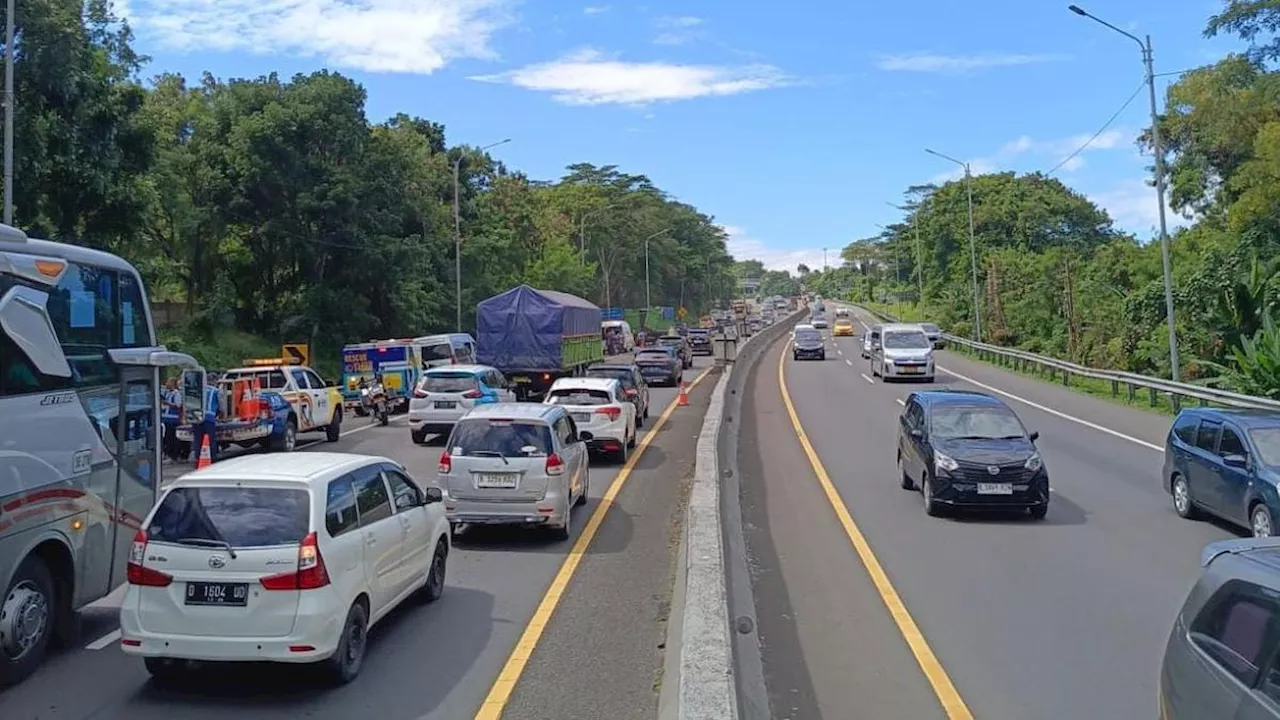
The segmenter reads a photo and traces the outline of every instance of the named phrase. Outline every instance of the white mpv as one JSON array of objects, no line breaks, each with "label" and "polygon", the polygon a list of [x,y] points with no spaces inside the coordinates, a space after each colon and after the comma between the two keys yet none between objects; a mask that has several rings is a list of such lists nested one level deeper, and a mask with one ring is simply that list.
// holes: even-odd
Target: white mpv
[{"label": "white mpv", "polygon": [[439,487],[418,485],[397,462],[381,457],[336,453],[260,454],[230,459],[183,476],[169,486],[136,535],[128,558],[126,591],[121,607],[121,648],[125,654],[142,656],[153,678],[162,683],[185,679],[203,661],[317,663],[337,682],[350,682],[362,668],[368,630],[401,602],[416,594],[429,603],[442,595],[451,540]]},{"label": "white mpv", "polygon": [[589,450],[612,454],[619,462],[626,463],[630,450],[636,446],[636,407],[627,400],[619,381],[613,378],[581,377],[556,379],[545,398],[543,403],[562,407],[570,413],[581,438],[586,441]]}]

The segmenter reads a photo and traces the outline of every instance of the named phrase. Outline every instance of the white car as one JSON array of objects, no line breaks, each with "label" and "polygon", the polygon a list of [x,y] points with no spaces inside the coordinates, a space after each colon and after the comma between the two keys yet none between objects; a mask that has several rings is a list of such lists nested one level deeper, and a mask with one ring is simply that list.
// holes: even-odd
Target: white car
[{"label": "white car", "polygon": [[119,611],[123,653],[141,657],[157,683],[180,681],[198,668],[200,662],[250,662],[317,663],[339,684],[354,680],[363,665],[368,630],[401,602],[416,594],[429,603],[442,595],[451,540],[440,488],[416,484],[399,463],[382,457],[335,453],[240,456],[182,476],[166,489],[136,535],[128,558],[126,591]]},{"label": "white car", "polygon": [[589,450],[612,454],[621,462],[626,462],[630,449],[636,446],[636,421],[635,406],[626,400],[622,387],[616,379],[583,377],[556,379],[546,396],[543,403],[560,406],[568,411],[582,439],[586,441]]},{"label": "white car", "polygon": [[886,324],[881,329],[879,341],[871,350],[870,368],[873,376],[879,376],[882,382],[903,379],[917,379],[932,383],[935,378],[935,366],[933,354],[933,343],[917,324]]},{"label": "white car", "polygon": [[428,434],[447,435],[461,418],[478,405],[515,401],[516,397],[507,380],[498,369],[481,365],[448,365],[427,369],[413,389],[409,404],[408,423],[412,440],[419,444],[424,443]]}]

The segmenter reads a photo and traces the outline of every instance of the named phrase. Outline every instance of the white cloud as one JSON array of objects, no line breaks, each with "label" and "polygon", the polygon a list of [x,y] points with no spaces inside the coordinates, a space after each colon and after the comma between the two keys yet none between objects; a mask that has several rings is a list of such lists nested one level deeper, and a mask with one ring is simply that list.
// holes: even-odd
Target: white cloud
[{"label": "white cloud", "polygon": [[[1155,189],[1143,179],[1131,179],[1122,182],[1105,191],[1089,194],[1090,199],[1108,212],[1117,227],[1134,234],[1141,240],[1147,240],[1158,237],[1159,219]],[[1176,213],[1166,203],[1166,220],[1170,233],[1176,228],[1188,225],[1190,221]]]},{"label": "white cloud", "polygon": [[[785,270],[795,275],[799,264],[803,264],[813,270],[821,270],[823,266],[823,252],[821,248],[795,248],[777,249],[768,247],[764,242],[749,235],[745,228],[732,225],[721,225],[728,238],[726,245],[728,253],[737,261],[757,259],[769,270],[778,271]],[[827,248],[827,262],[829,267],[839,267],[843,262],[839,255],[841,248]]]},{"label": "white cloud", "polygon": [[1044,54],[1027,54],[989,53],[969,55],[947,55],[924,52],[881,55],[876,64],[879,69],[887,71],[933,73],[963,73],[992,68],[1015,66],[1061,60],[1063,56]]},{"label": "white cloud", "polygon": [[767,65],[752,65],[739,67],[686,65],[658,62],[637,63],[610,59],[595,51],[584,50],[554,61],[529,66],[505,73],[472,77],[473,80],[513,84],[526,89],[551,93],[557,101],[572,105],[624,104],[637,105],[656,102],[686,100],[706,96],[727,96],[782,86],[790,82],[789,78],[777,68]]},{"label": "white cloud", "polygon": [[1083,157],[1076,155],[1078,156],[1073,156],[1064,161],[1060,169],[1066,172],[1074,172],[1083,167],[1086,163]]},{"label": "white cloud", "polygon": [[459,58],[492,59],[496,56],[489,44],[493,33],[513,22],[511,8],[516,0],[322,0],[130,0],[129,20],[137,33],[167,49],[189,51],[247,52],[256,54],[318,57],[332,66],[370,71],[428,74]]},{"label": "white cloud", "polygon": [[696,29],[705,22],[700,18],[692,16],[667,16],[658,19],[654,24],[659,31],[653,42],[660,45],[683,45],[703,37],[704,33]]},{"label": "white cloud", "polygon": [[[1024,135],[1004,144],[993,155],[969,160],[974,175],[1009,170],[1014,163],[1031,156],[1033,161],[1043,166],[1034,169],[1047,170],[1062,161],[1061,171],[1072,172],[1081,169],[1086,163],[1084,155],[1091,152],[1115,149],[1129,145],[1133,137],[1132,133],[1123,129],[1110,129],[1100,133],[1091,143],[1092,134],[1083,134],[1054,139],[1040,140]],[[931,182],[939,183],[957,180],[963,177],[963,171],[959,166],[931,177]],[[1077,155],[1070,157],[1079,150]]]},{"label": "white cloud", "polygon": [[584,14],[591,15],[601,14],[606,12],[611,8],[608,6],[588,6],[583,9]]}]

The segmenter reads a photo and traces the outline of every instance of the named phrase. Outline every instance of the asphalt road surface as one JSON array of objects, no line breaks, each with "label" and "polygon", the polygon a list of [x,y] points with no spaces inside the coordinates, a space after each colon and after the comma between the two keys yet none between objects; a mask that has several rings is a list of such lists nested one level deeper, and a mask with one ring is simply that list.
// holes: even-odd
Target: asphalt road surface
[{"label": "asphalt road surface", "polygon": [[[766,679],[775,718],[1015,718],[1019,720],[1154,717],[1160,659],[1174,617],[1198,574],[1199,552],[1204,545],[1236,534],[1213,523],[1184,521],[1174,514],[1158,478],[1169,418],[1113,404],[947,353],[940,352],[935,386],[873,383],[858,338],[828,338],[827,360],[794,362],[781,341],[762,360],[749,387],[739,462]],[[1050,474],[1053,496],[1046,520],[995,515],[927,518],[919,493],[900,489],[895,462],[897,419],[908,393],[929,387],[976,389],[1002,397],[1034,432]],[[829,499],[788,411],[779,380],[780,364],[795,416],[838,501]],[[839,502],[848,510],[847,525],[834,509]],[[853,536],[866,541],[860,553]]]},{"label": "asphalt road surface", "polygon": [[[83,638],[74,648],[55,655],[27,682],[0,693],[0,718],[7,720],[167,720],[304,718],[402,720],[458,720],[477,716],[483,705],[509,719],[656,716],[665,621],[675,547],[669,543],[685,476],[692,473],[695,440],[715,376],[709,372],[690,392],[691,406],[675,408],[665,424],[658,419],[676,399],[676,388],[651,388],[651,416],[644,433],[662,425],[627,467],[594,458],[589,504],[575,511],[575,539],[560,543],[536,533],[485,527],[462,533],[450,558],[445,595],[436,605],[401,607],[374,629],[362,675],[350,685],[332,690],[316,685],[312,675],[293,667],[218,668],[196,687],[179,692],[155,689],[140,661],[118,651],[117,610],[121,591],[85,611]],[[427,446],[413,445],[401,414],[387,427],[373,426],[368,418],[349,420],[339,443],[324,443],[322,435],[300,436],[299,446],[318,450],[364,453],[395,458],[420,482],[432,483],[443,441],[429,438]],[[626,478],[600,524],[593,516],[620,474]],[[546,624],[526,664],[516,642]],[[689,383],[709,369],[710,359],[700,358],[684,376]],[[571,577],[561,569],[572,549],[582,551]],[[514,682],[515,693],[491,692],[500,676]],[[594,535],[585,550],[577,546],[583,532]],[[562,594],[553,592],[553,580],[566,584]]]}]

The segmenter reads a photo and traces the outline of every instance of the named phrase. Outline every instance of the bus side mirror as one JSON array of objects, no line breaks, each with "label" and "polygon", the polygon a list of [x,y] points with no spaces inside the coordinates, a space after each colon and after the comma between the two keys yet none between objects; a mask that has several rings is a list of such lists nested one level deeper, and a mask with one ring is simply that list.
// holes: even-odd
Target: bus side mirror
[{"label": "bus side mirror", "polygon": [[48,293],[25,286],[13,286],[0,301],[0,327],[23,352],[41,374],[66,378],[72,377],[72,371],[54,331],[47,309]]}]

